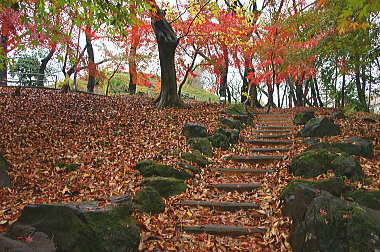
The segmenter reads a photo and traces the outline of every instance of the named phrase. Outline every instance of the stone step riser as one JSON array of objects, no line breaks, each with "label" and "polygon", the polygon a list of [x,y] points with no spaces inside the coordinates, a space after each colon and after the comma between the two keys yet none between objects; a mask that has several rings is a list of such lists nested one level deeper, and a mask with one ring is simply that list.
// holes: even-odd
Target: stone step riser
[{"label": "stone step riser", "polygon": [[206,225],[202,226],[181,226],[177,227],[177,229],[183,231],[191,233],[206,233],[215,235],[236,236],[247,235],[251,235],[256,233],[263,234],[266,232],[266,229],[249,227],[244,227],[225,225]]},{"label": "stone step riser", "polygon": [[217,189],[222,191],[233,192],[233,191],[244,192],[253,191],[261,186],[260,184],[210,184],[209,187]]},{"label": "stone step riser", "polygon": [[260,153],[267,152],[286,152],[291,150],[293,148],[251,148],[250,151],[257,152],[262,152]]},{"label": "stone step riser", "polygon": [[229,160],[237,162],[252,163],[262,162],[271,161],[282,160],[285,158],[282,156],[230,156],[226,159]]},{"label": "stone step riser", "polygon": [[271,170],[257,169],[248,169],[230,168],[216,168],[215,171],[218,172],[226,173],[239,174],[253,174],[251,175],[260,174],[276,172],[275,170]]},{"label": "stone step riser", "polygon": [[198,207],[199,206],[204,207],[208,207],[214,209],[226,211],[235,211],[245,209],[258,209],[259,207],[258,205],[254,203],[250,203],[228,202],[205,201],[184,201],[180,203],[180,205],[189,206],[194,206]]}]

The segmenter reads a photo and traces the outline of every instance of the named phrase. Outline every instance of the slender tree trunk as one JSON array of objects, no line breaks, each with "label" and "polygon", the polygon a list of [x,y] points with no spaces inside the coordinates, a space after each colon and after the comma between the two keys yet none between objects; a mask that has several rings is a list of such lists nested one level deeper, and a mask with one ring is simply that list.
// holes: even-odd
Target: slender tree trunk
[{"label": "slender tree trunk", "polygon": [[343,74],[342,84],[342,88],[341,95],[342,95],[341,100],[341,107],[344,108],[345,102],[345,88],[346,80],[346,76],[347,75]]},{"label": "slender tree trunk", "polygon": [[53,46],[50,50],[47,56],[41,60],[41,62],[38,73],[39,73],[37,81],[37,86],[44,86],[45,73],[48,62],[50,61],[54,54],[56,49],[56,46]]},{"label": "slender tree trunk", "polygon": [[312,106],[317,107],[318,107],[318,104],[316,92],[314,84],[314,80],[310,80],[310,88],[311,92]]},{"label": "slender tree trunk", "polygon": [[0,86],[6,86],[7,84],[7,37],[2,35],[0,37]]},{"label": "slender tree trunk", "polygon": [[[136,62],[137,52],[137,48],[139,44],[140,38],[139,30],[139,26],[135,25],[132,28],[131,37],[132,35],[131,44],[129,55],[129,62],[128,60],[129,66],[129,75],[130,77],[129,82],[129,86],[128,88],[129,94],[135,94],[136,92],[136,87],[138,79],[137,72],[137,66]],[[133,7],[130,14],[135,15],[135,10]]]},{"label": "slender tree trunk", "polygon": [[281,107],[281,103],[280,90],[280,84],[275,85],[277,86],[277,106],[280,107]]},{"label": "slender tree trunk", "polygon": [[190,72],[194,71],[196,67],[195,64],[196,59],[198,54],[198,52],[196,51],[192,59],[192,61],[185,74],[184,77],[181,82],[178,89],[178,96],[181,97],[181,93],[183,85],[185,84],[188,78],[188,76],[190,73]]},{"label": "slender tree trunk", "polygon": [[287,93],[287,89],[288,87],[286,84],[285,87],[284,92],[282,97],[280,106],[278,107],[283,108],[284,101]]},{"label": "slender tree trunk", "polygon": [[314,82],[316,93],[317,99],[319,103],[319,107],[323,107],[324,106],[320,93],[318,83],[316,78],[314,78]]},{"label": "slender tree trunk", "polygon": [[355,83],[359,100],[359,101],[363,106],[363,107],[368,109],[368,106],[366,104],[365,93],[365,89],[363,89],[363,85],[361,83],[360,79],[361,75],[360,73],[360,69],[358,66],[355,72]]},{"label": "slender tree trunk", "polygon": [[87,92],[92,93],[94,92],[95,82],[96,65],[94,59],[94,52],[91,39],[86,33],[87,56],[88,54],[88,75]]}]

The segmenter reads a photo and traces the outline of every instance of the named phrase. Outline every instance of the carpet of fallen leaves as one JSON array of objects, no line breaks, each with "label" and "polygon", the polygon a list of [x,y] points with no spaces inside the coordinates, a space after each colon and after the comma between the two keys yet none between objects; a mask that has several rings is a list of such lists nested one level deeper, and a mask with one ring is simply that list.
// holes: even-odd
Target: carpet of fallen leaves
[{"label": "carpet of fallen leaves", "polygon": [[[185,139],[181,134],[182,127],[185,122],[193,122],[205,125],[211,134],[216,129],[223,105],[192,102],[188,102],[188,108],[156,110],[152,98],[137,96],[126,96],[108,97],[78,93],[62,94],[54,90],[23,89],[21,97],[14,97],[12,88],[2,87],[0,91],[0,150],[11,165],[9,172],[13,186],[9,188],[0,188],[0,220],[13,223],[27,204],[56,203],[95,200],[104,200],[113,195],[133,194],[138,188],[143,176],[132,169],[136,162],[148,159],[156,159],[168,165],[180,160],[178,153],[189,150]],[[189,187],[186,193],[166,199],[167,206],[164,213],[152,216],[136,212],[134,216],[142,231],[141,250],[190,251],[286,251],[291,250],[288,241],[290,219],[281,216],[279,194],[284,186],[294,177],[287,172],[286,167],[294,156],[302,151],[306,147],[300,138],[288,137],[294,140],[293,149],[287,153],[284,161],[254,164],[237,164],[226,160],[222,157],[229,154],[250,154],[249,147],[258,147],[248,143],[238,143],[228,151],[214,150],[213,163],[188,182]],[[368,183],[349,183],[356,188],[371,189],[380,188],[379,156],[380,152],[380,123],[366,123],[359,119],[370,114],[353,114],[347,119],[335,120],[342,127],[342,135],[334,137],[325,137],[322,141],[337,141],[350,136],[370,137],[375,145],[375,158],[371,160],[358,157],[368,178]],[[264,235],[230,237],[201,234],[187,234],[179,230],[182,225],[204,225],[207,224],[231,224],[267,228],[268,232]],[[183,200],[220,200],[242,202],[254,202],[260,205],[260,209],[225,212],[206,208],[180,206],[176,204]],[[262,187],[252,192],[224,192],[208,188],[209,183],[261,183]],[[211,171],[216,167],[275,169],[279,172],[259,175],[247,175],[221,174]],[[70,171],[57,167],[56,163],[80,163],[78,170]],[[240,133],[244,138],[253,139],[253,127],[248,127]],[[292,115],[304,108],[282,110],[271,110]],[[316,109],[316,115],[329,115],[332,109]],[[328,173],[317,179],[323,179],[333,175]]]}]

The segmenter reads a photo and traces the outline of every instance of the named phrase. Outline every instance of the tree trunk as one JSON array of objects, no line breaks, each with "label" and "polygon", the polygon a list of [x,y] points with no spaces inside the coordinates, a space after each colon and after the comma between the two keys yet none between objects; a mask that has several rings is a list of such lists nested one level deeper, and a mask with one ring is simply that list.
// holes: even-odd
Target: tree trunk
[{"label": "tree trunk", "polygon": [[364,90],[360,80],[360,69],[358,66],[355,72],[355,83],[358,95],[359,101],[363,106],[364,108],[368,108],[366,104],[365,93],[365,88]]},{"label": "tree trunk", "polygon": [[324,106],[320,93],[318,83],[316,78],[314,78],[315,89],[318,102],[319,102],[319,107],[323,107]]},{"label": "tree trunk", "polygon": [[274,104],[273,97],[274,90],[273,86],[267,85],[268,89],[268,102],[266,106],[269,108],[271,107],[274,108],[277,106]]},{"label": "tree trunk", "polygon": [[303,96],[302,85],[297,83],[296,86],[296,95],[295,106],[300,107],[298,106],[303,106],[304,104],[303,100]]},{"label": "tree trunk", "polygon": [[248,74],[250,70],[246,67],[244,71],[244,74],[242,79],[243,83],[241,90],[241,103],[243,104],[247,104],[248,102],[248,95],[249,87],[248,89],[249,84],[249,80],[247,78]]},{"label": "tree trunk", "polygon": [[344,108],[345,102],[345,88],[346,80],[346,76],[347,75],[343,74],[342,84],[342,88],[341,95],[342,95],[341,100],[341,107]]},{"label": "tree trunk", "polygon": [[49,52],[49,53],[46,57],[41,60],[41,62],[38,73],[39,73],[37,81],[37,86],[44,86],[45,72],[48,62],[50,61],[53,56],[56,49],[56,46],[53,46]]},{"label": "tree trunk", "polygon": [[[131,36],[132,36],[128,62],[129,64],[129,74],[130,78],[129,81],[129,86],[128,88],[129,94],[135,94],[136,92],[136,86],[138,81],[137,70],[136,58],[137,56],[137,48],[139,44],[140,38],[139,30],[139,26],[135,25],[132,28]],[[135,9],[133,8],[132,7],[131,14],[135,16]]]},{"label": "tree trunk", "polygon": [[91,39],[86,33],[86,40],[88,59],[88,75],[87,92],[92,93],[94,92],[95,83],[95,79],[96,65],[94,59],[94,52]]},{"label": "tree trunk", "polygon": [[249,87],[249,93],[250,101],[250,105],[257,108],[262,108],[262,106],[259,101],[258,97],[258,93],[257,86],[253,84],[252,83]]},{"label": "tree trunk", "polygon": [[7,37],[2,35],[0,37],[0,86],[6,86],[7,84]]},{"label": "tree trunk", "polygon": [[153,19],[152,25],[158,45],[159,52],[159,56],[161,72],[161,87],[160,94],[157,100],[157,108],[172,107],[178,107],[182,105],[180,98],[178,95],[177,90],[175,63],[174,56],[175,58],[175,51],[179,41],[177,37],[170,24],[166,20],[162,11],[158,9],[158,13],[152,13],[156,15]]}]

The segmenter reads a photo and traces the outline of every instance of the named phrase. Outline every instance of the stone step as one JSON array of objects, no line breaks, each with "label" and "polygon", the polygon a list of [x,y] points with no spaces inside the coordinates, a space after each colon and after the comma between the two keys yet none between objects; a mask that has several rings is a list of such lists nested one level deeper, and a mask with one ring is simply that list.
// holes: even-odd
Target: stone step
[{"label": "stone step", "polygon": [[295,127],[291,125],[289,126],[279,126],[269,125],[271,126],[267,125],[256,125],[260,127],[260,129],[294,129]]},{"label": "stone step", "polygon": [[253,169],[235,168],[218,168],[214,169],[216,172],[229,173],[236,173],[240,174],[243,173],[256,174],[269,173],[276,172],[275,170],[263,169]]},{"label": "stone step", "polygon": [[263,130],[252,130],[252,132],[261,133],[279,133],[290,132],[293,130],[287,129],[267,129]]},{"label": "stone step", "polygon": [[177,229],[187,232],[192,233],[206,233],[216,235],[237,236],[246,235],[250,235],[256,233],[262,234],[266,233],[267,230],[263,228],[258,228],[248,227],[229,225],[218,225],[210,224],[212,225],[196,226],[178,226]]},{"label": "stone step", "polygon": [[249,151],[256,152],[284,152],[289,151],[293,148],[252,148],[248,150],[251,150]]},{"label": "stone step", "polygon": [[189,201],[184,201],[180,203],[180,205],[191,206],[197,206],[208,207],[220,210],[227,211],[234,211],[244,209],[256,209],[260,208],[258,204],[253,203],[243,202],[237,202],[217,201],[197,201],[187,200]]},{"label": "stone step", "polygon": [[255,114],[253,115],[266,116],[271,116],[278,117],[282,116],[286,117],[290,117],[293,115],[281,113],[267,113],[261,112],[257,112],[252,114]]},{"label": "stone step", "polygon": [[209,184],[209,187],[211,187],[215,188],[219,190],[228,191],[234,191],[243,192],[252,191],[255,189],[259,188],[261,185],[262,184],[254,184],[250,183],[238,184],[232,183],[230,184]]},{"label": "stone step", "polygon": [[241,139],[242,142],[250,143],[254,144],[267,145],[278,144],[282,145],[293,144],[293,141],[283,140],[257,140],[245,139]]},{"label": "stone step", "polygon": [[260,120],[260,121],[271,122],[293,122],[293,120],[292,119],[280,118],[282,119],[276,118],[269,118],[264,117],[260,118],[256,118]]},{"label": "stone step", "polygon": [[252,137],[259,138],[281,138],[295,136],[292,134],[284,134],[280,135],[256,135]]},{"label": "stone step", "polygon": [[232,155],[225,158],[228,160],[239,162],[253,163],[263,161],[280,160],[284,160],[284,156],[274,156],[270,155],[254,156],[238,156]]}]

